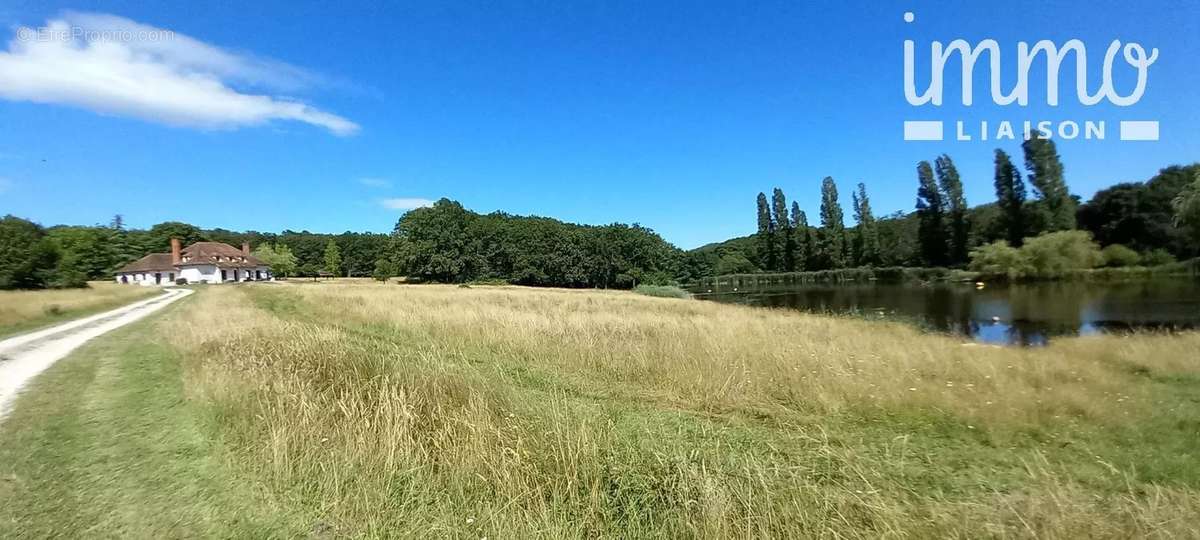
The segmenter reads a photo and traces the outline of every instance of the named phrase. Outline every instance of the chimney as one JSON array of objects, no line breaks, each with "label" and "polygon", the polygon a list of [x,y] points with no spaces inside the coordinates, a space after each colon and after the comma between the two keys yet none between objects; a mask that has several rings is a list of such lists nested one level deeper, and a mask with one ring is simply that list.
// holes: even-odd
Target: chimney
[{"label": "chimney", "polygon": [[249,256],[250,254],[250,246],[249,242],[244,242],[242,243],[242,247],[241,249],[243,256]]},{"label": "chimney", "polygon": [[181,246],[179,238],[171,238],[171,255],[172,265],[179,265],[181,261]]}]

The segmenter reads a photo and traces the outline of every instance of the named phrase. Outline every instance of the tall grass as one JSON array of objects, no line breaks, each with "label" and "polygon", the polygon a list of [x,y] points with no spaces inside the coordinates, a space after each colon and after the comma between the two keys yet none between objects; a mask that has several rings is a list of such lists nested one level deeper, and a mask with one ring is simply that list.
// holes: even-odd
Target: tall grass
[{"label": "tall grass", "polygon": [[160,293],[160,289],[128,285],[121,285],[110,282],[90,282],[88,288],[21,291],[0,291],[0,336],[15,333],[60,321],[106,310]]},{"label": "tall grass", "polygon": [[185,390],[210,416],[211,435],[223,441],[235,466],[266,484],[279,505],[302,509],[308,520],[344,535],[487,537],[749,537],[1010,536],[1063,537],[1195,536],[1200,533],[1200,472],[1194,465],[1195,419],[1200,412],[1200,335],[1060,339],[1044,349],[975,346],[901,325],[699,302],[679,302],[618,292],[434,286],[331,286],[210,287],[177,315],[168,338],[185,356]]}]

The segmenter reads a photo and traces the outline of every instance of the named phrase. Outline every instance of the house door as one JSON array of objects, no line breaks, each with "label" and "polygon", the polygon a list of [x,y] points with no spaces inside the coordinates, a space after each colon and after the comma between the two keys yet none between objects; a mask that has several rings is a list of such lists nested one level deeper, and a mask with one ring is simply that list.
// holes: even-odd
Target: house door
[{"label": "house door", "polygon": [[222,269],[221,272],[221,281],[223,282],[227,280],[227,274],[226,270]]},{"label": "house door", "polygon": [[161,284],[162,273],[155,273],[155,284]]}]

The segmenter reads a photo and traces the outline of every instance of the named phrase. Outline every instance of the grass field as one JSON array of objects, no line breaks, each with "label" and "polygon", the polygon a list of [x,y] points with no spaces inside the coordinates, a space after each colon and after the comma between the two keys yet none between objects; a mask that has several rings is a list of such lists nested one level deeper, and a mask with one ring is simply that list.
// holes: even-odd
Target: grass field
[{"label": "grass field", "polygon": [[403,536],[471,538],[643,537],[1200,537],[1200,358],[1200,334],[1062,339],[1041,350],[974,346],[900,325],[614,292],[321,283],[212,287],[60,363],[40,378],[0,429],[0,536],[37,536],[57,530],[100,536]]},{"label": "grass field", "polygon": [[81,317],[114,308],[161,293],[160,289],[118,284],[106,282],[89,282],[89,288],[22,291],[0,291],[0,337],[20,333],[67,320]]}]

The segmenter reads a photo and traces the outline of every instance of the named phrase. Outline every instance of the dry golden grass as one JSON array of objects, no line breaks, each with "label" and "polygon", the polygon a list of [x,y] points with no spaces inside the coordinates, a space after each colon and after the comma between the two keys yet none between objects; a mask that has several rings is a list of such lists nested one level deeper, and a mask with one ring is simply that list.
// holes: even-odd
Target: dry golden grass
[{"label": "dry golden grass", "polygon": [[89,282],[89,288],[73,289],[19,291],[0,291],[0,335],[10,334],[69,319],[113,308],[160,293],[159,289],[105,282]]},{"label": "dry golden grass", "polygon": [[948,536],[1107,537],[1200,535],[1200,473],[1194,466],[1200,395],[1200,334],[1062,339],[1043,349],[983,347],[893,324],[610,292],[473,287],[323,284],[316,286],[213,287],[203,292],[172,327],[171,339],[186,358],[185,390],[212,413],[212,426],[239,468],[264,481],[281,505],[304,508],[310,520],[339,534],[486,537],[809,537]]}]

